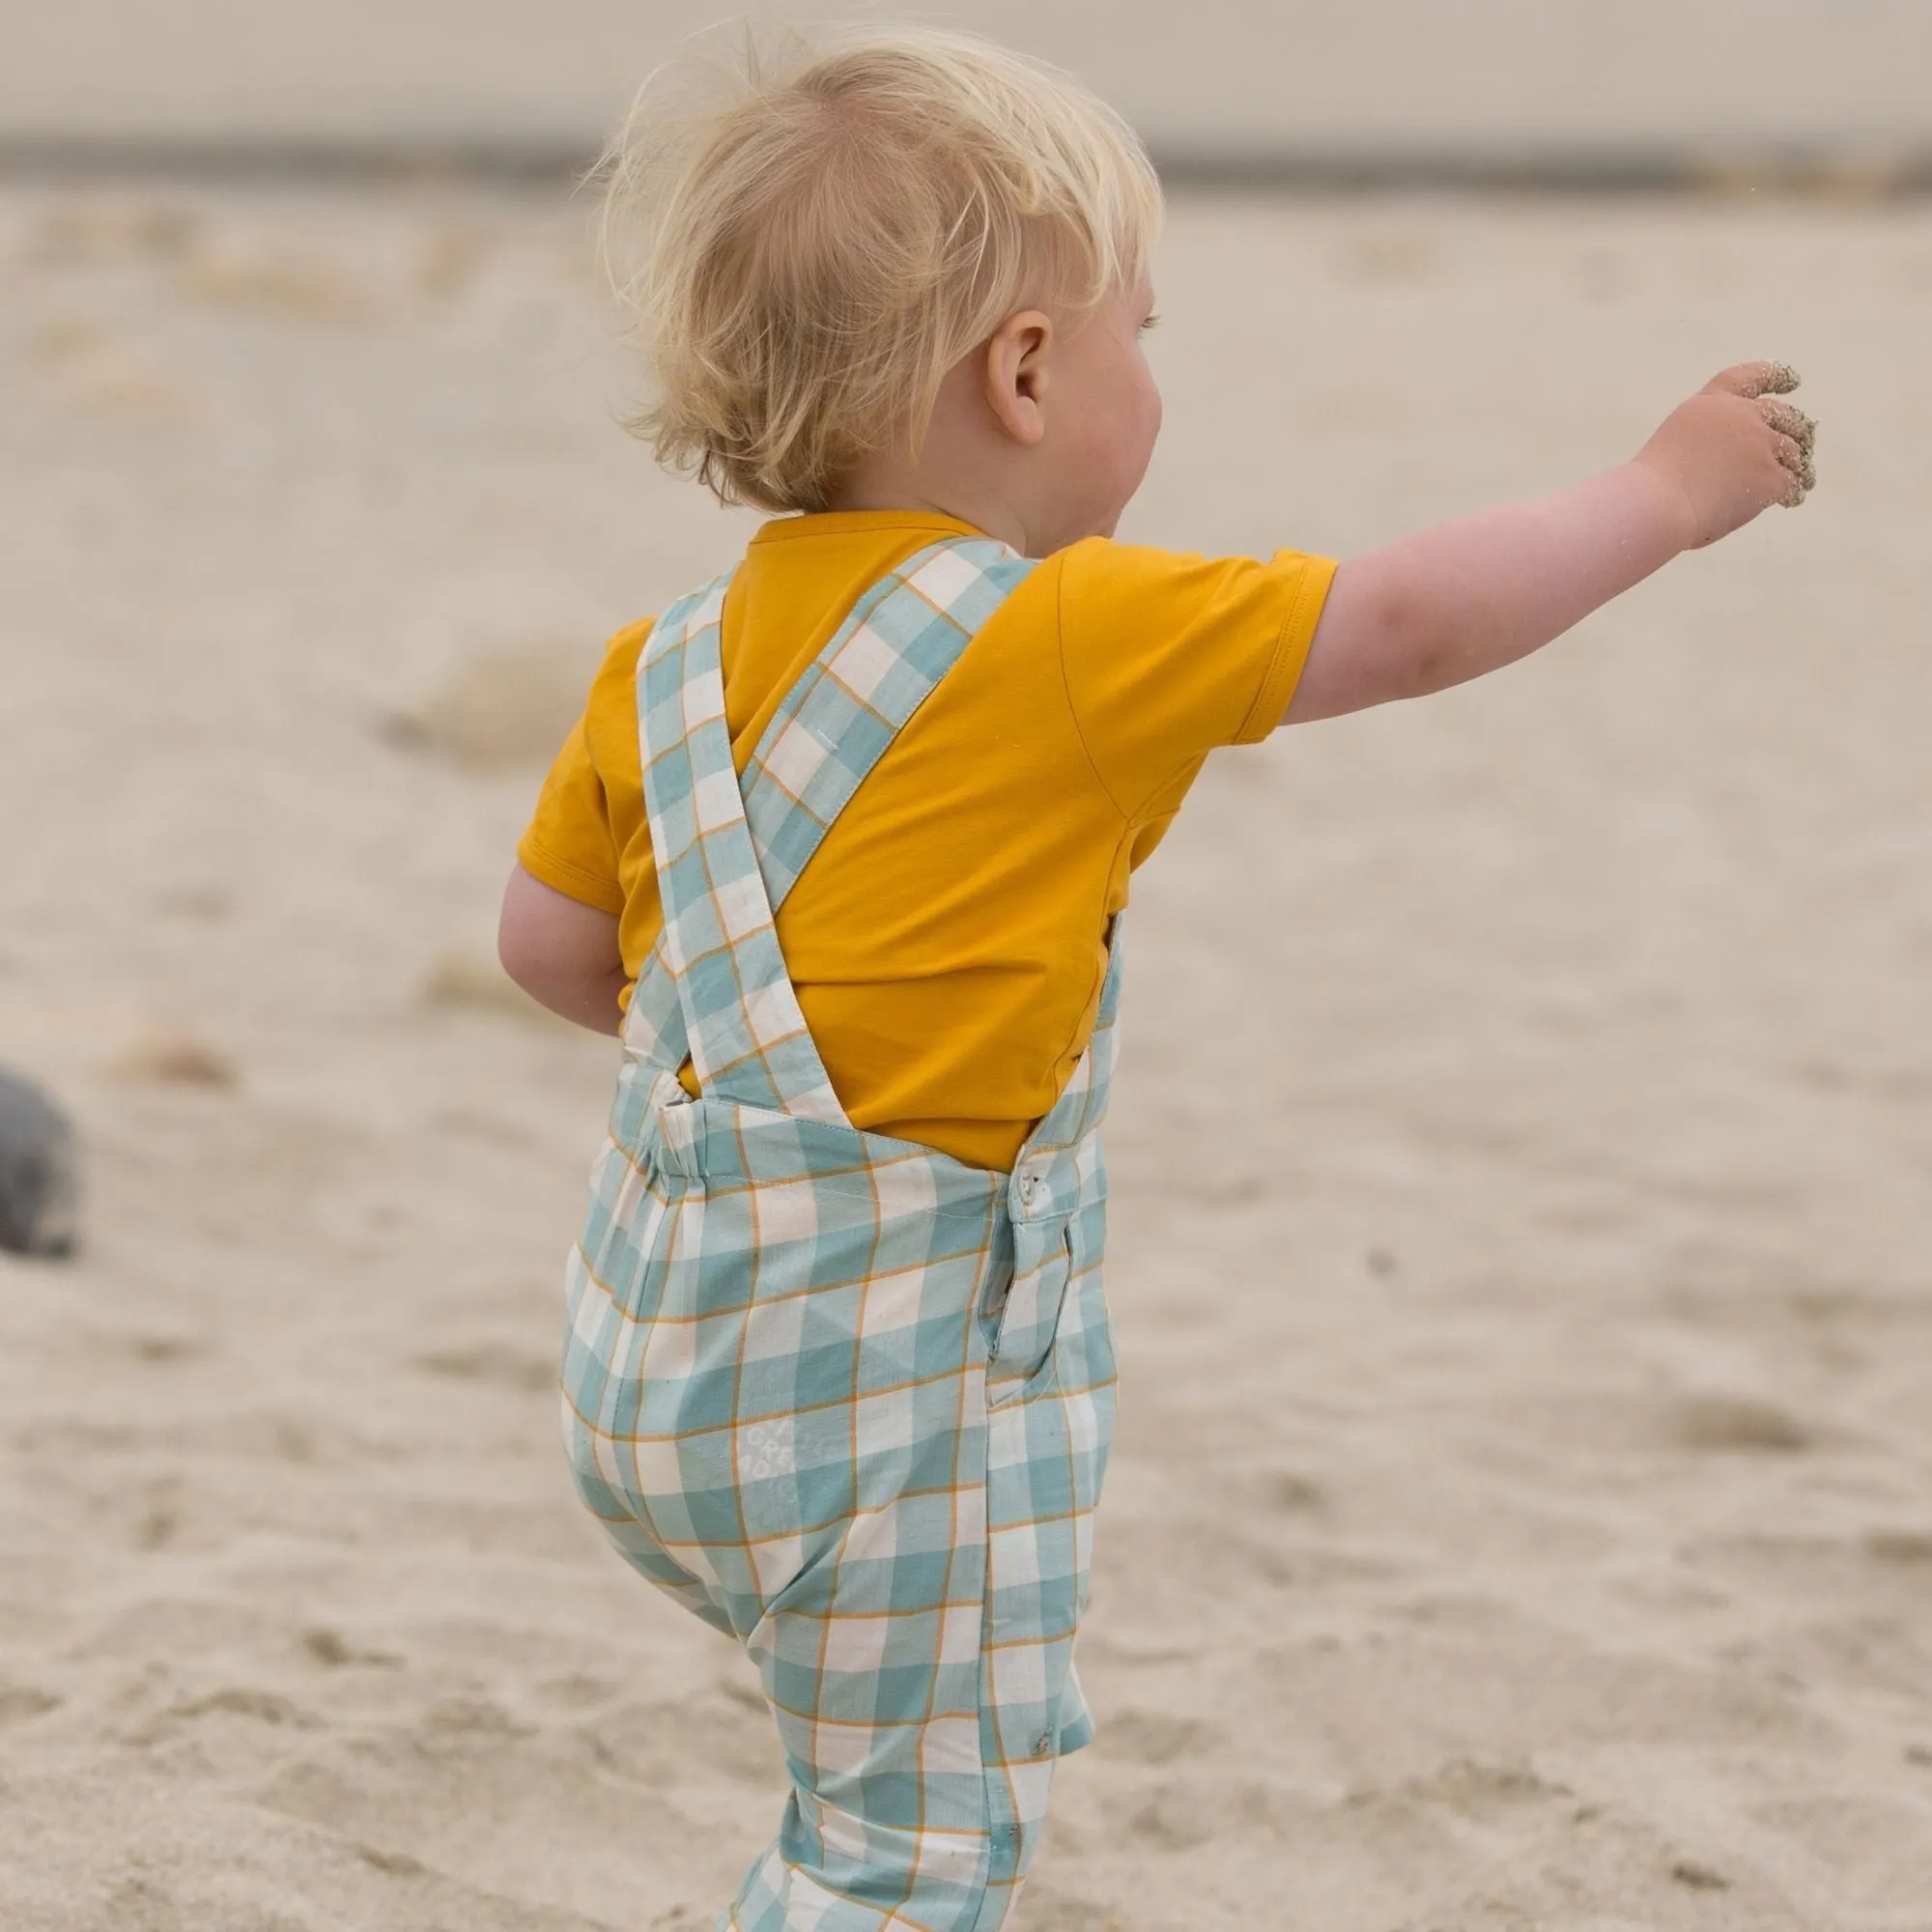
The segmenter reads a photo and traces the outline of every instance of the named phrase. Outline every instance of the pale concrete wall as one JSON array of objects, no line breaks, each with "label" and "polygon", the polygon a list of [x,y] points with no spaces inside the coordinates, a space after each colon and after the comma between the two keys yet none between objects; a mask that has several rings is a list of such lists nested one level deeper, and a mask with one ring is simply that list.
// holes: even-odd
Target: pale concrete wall
[{"label": "pale concrete wall", "polygon": [[[1394,145],[1832,143],[1883,147],[1932,139],[1932,5],[1922,0],[978,0],[978,4],[882,9],[793,3],[763,10],[795,19],[865,12],[968,23],[1084,71],[1164,148],[1227,152]],[[486,142],[589,146],[618,112],[634,83],[680,34],[741,10],[695,0],[0,0],[0,137],[65,136]]]}]

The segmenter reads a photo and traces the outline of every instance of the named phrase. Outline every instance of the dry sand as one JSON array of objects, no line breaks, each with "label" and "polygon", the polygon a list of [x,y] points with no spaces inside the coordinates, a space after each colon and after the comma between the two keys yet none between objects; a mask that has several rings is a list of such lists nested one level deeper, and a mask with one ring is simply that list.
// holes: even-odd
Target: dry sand
[{"label": "dry sand", "polygon": [[[1178,209],[1161,273],[1170,435],[1128,532],[1187,548],[1350,552],[1426,518],[1536,490],[1628,452],[1679,394],[1732,358],[1788,355],[1824,428],[1817,497],[1669,574],[1531,665],[1436,701],[1299,732],[1214,768],[1136,896],[1110,1283],[1126,1379],[1083,1665],[1100,1736],[1066,1765],[1024,1923],[1035,1932],[1923,1931],[1932,1925],[1932,872],[1927,648],[1932,218],[1912,212],[1197,203]],[[91,1160],[85,1257],[69,1268],[0,1263],[0,1922],[11,1932],[696,1932],[775,1823],[781,1776],[742,1659],[623,1570],[569,1493],[550,1393],[560,1266],[606,1094],[611,1048],[533,1017],[489,968],[495,898],[547,744],[605,633],[718,568],[743,535],[610,426],[624,390],[576,214],[484,198],[381,202],[51,192],[0,199],[4,574],[0,1057],[53,1081],[80,1118]]]}]

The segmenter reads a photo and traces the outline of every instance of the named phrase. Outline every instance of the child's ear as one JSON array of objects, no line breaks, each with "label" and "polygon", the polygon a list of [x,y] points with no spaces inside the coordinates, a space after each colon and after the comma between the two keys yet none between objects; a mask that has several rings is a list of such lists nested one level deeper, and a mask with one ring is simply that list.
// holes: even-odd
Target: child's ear
[{"label": "child's ear", "polygon": [[1025,447],[1038,444],[1045,433],[1044,408],[1054,327],[1051,318],[1041,311],[1028,310],[1009,318],[988,342],[985,358],[986,399],[1003,433]]}]

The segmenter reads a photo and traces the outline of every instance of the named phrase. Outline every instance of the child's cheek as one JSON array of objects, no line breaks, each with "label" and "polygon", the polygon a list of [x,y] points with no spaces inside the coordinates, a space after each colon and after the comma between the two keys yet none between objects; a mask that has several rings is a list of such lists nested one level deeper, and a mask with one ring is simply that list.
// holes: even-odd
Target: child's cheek
[{"label": "child's cheek", "polygon": [[1157,388],[1150,375],[1137,401],[1138,406],[1134,412],[1134,440],[1130,455],[1133,487],[1137,488],[1150,463],[1163,421],[1163,403]]}]

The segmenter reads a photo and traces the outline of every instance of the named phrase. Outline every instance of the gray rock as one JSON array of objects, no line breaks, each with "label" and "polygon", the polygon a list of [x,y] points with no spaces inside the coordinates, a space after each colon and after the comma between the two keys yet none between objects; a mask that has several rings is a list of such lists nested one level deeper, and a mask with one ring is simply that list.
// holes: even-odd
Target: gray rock
[{"label": "gray rock", "polygon": [[73,1132],[68,1118],[41,1090],[19,1077],[0,1070],[0,1249],[32,1256],[62,1258],[72,1255],[77,1242],[78,1159]]}]

